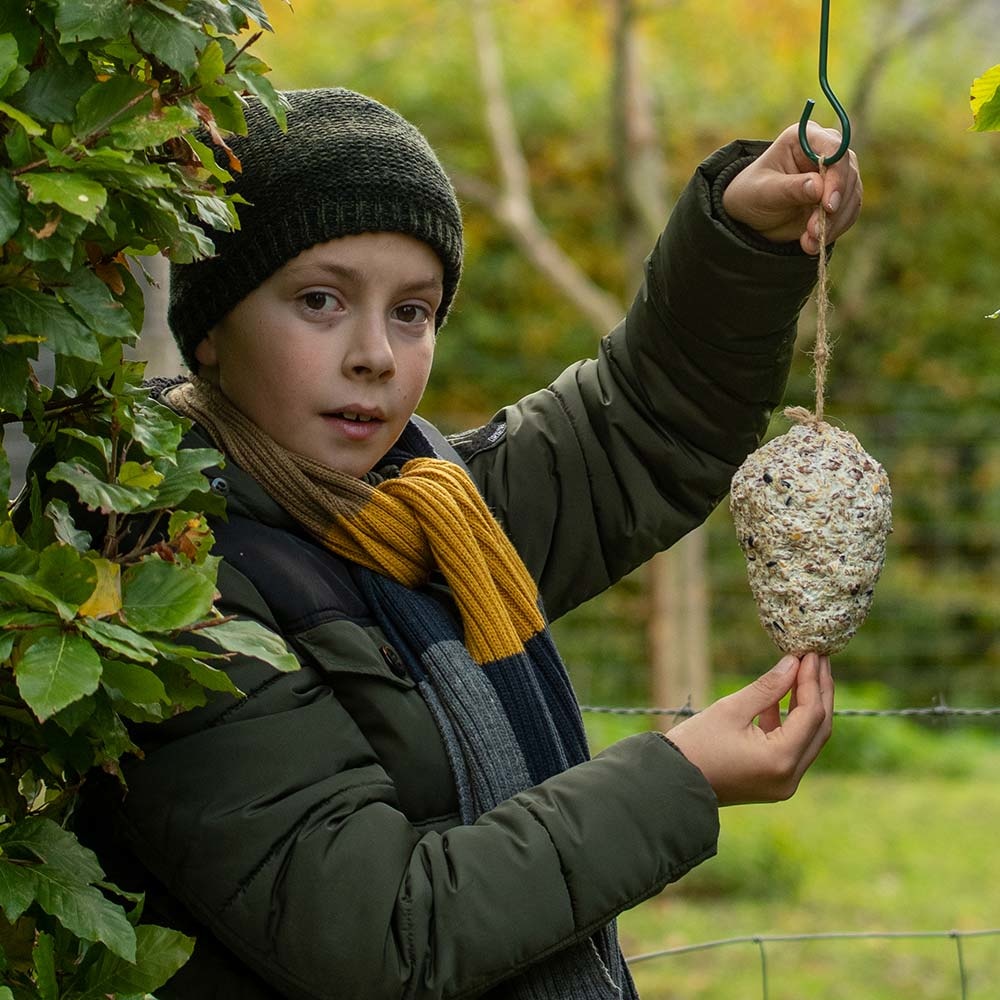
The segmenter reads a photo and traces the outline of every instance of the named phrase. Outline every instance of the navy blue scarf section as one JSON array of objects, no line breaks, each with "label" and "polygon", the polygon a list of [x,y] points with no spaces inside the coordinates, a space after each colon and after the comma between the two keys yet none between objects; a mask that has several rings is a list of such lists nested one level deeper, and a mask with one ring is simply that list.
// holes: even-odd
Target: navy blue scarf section
[{"label": "navy blue scarf section", "polygon": [[[384,633],[403,658],[441,733],[455,780],[463,823],[473,824],[479,816],[518,793],[590,758],[582,718],[566,671],[547,629],[531,638],[522,653],[479,667],[464,647],[459,620],[433,591],[414,591],[374,572],[361,570],[364,594]],[[518,1000],[628,1000],[637,996],[620,951],[613,921],[590,939],[547,958],[504,983],[493,995]]]}]

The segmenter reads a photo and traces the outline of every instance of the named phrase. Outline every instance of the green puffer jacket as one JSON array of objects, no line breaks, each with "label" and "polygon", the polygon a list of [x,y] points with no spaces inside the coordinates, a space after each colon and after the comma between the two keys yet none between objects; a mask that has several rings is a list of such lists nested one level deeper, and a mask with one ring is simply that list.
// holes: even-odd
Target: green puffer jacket
[{"label": "green puffer jacket", "polygon": [[[147,915],[198,933],[196,957],[159,995],[163,998],[363,998],[369,1000],[504,997],[503,979],[590,933],[621,911],[652,895],[716,851],[717,801],[700,772],[656,733],[632,737],[461,826],[447,758],[429,711],[357,592],[349,567],[312,543],[254,481],[233,466],[213,473],[215,488],[228,493],[229,522],[219,522],[221,610],[257,619],[285,636],[302,669],[283,675],[246,656],[228,668],[246,699],[221,701],[142,732],[145,758],[127,769],[129,792],[118,812],[115,845],[102,851],[114,876],[148,891]],[[492,423],[452,441],[533,574],[551,619],[598,593],[698,524],[725,494],[733,471],[759,440],[783,392],[798,312],[815,279],[815,263],[803,255],[754,248],[718,216],[718,175],[762,147],[738,142],[706,160],[686,190],[647,265],[644,285],[623,322],[601,343],[598,358],[569,367],[552,385],[503,410]]]}]

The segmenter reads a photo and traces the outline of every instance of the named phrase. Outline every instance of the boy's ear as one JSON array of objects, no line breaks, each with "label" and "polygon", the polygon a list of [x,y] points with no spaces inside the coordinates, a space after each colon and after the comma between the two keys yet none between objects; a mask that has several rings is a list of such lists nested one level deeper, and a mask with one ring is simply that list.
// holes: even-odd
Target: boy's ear
[{"label": "boy's ear", "polygon": [[199,365],[211,367],[215,367],[218,362],[218,357],[215,344],[215,331],[213,327],[206,335],[197,346],[195,350],[195,357]]}]

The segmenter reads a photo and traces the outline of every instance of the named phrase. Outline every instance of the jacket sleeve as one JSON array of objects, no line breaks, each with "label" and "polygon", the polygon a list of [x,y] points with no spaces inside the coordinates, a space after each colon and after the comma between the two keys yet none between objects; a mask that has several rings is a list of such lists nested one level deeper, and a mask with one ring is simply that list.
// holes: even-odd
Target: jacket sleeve
[{"label": "jacket sleeve", "polygon": [[550,385],[502,411],[484,428],[453,438],[474,476],[538,582],[548,615],[553,619],[600,592],[703,521],[727,493],[734,470],[760,442],[771,413],[782,397],[791,359],[798,314],[816,279],[816,260],[786,246],[769,249],[742,239],[720,208],[720,179],[765,145],[737,141],[703,163],[680,197],[666,228],[646,262],[643,283],[622,323],[601,341],[597,358],[572,365]]},{"label": "jacket sleeve", "polygon": [[[642,734],[499,805],[473,824],[435,832],[416,828],[401,811],[397,790],[361,729],[335,695],[330,680],[335,664],[303,660],[301,671],[282,675],[245,656],[227,668],[247,697],[186,713],[155,728],[157,742],[126,773],[129,788],[121,818],[127,843],[146,867],[241,961],[287,997],[384,1000],[474,997],[540,958],[591,933],[623,909],[655,893],[714,852],[718,831],[715,798],[700,773],[657,734]],[[249,582],[224,563],[219,584],[234,599],[225,607],[269,620]],[[345,630],[344,655],[365,656],[364,643]]]}]

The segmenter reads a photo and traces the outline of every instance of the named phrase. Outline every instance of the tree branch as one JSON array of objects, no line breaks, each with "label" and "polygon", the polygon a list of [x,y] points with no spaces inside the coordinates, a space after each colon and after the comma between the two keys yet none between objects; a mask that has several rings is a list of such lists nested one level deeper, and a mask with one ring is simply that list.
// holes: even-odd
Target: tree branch
[{"label": "tree branch", "polygon": [[455,179],[462,192],[488,210],[506,229],[516,244],[531,262],[541,270],[599,333],[604,333],[619,322],[623,314],[621,303],[589,278],[548,233],[537,215],[532,200],[528,167],[518,136],[505,84],[501,57],[488,0],[472,0],[470,7],[488,128],[501,182],[499,189],[465,176]]}]

